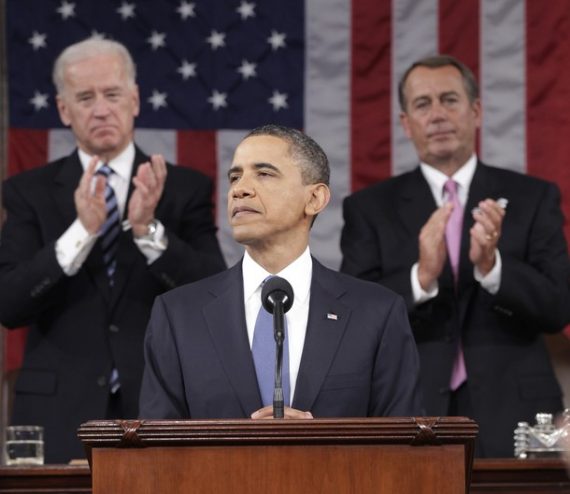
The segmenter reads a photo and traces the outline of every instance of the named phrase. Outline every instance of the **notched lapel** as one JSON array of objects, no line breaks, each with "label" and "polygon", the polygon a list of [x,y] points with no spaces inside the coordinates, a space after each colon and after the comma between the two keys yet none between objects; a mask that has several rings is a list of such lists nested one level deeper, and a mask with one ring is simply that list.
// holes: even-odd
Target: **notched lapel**
[{"label": "notched lapel", "polygon": [[74,193],[80,181],[83,171],[77,152],[76,151],[64,159],[61,168],[54,179],[53,199],[56,204],[58,209],[63,217],[65,228],[70,226],[77,216],[74,200]]},{"label": "notched lapel", "polygon": [[227,272],[227,276],[223,282],[224,289],[216,291],[214,300],[202,309],[221,364],[224,368],[226,375],[232,386],[245,416],[249,416],[254,411],[262,407],[259,389],[247,333],[243,297],[243,290],[241,262]]},{"label": "notched lapel", "polygon": [[307,331],[292,406],[301,410],[310,410],[314,403],[321,389],[332,363],[347,326],[351,310],[340,301],[341,297],[345,290],[335,279],[328,276],[325,270],[317,261],[313,260],[313,274]]},{"label": "notched lapel", "polygon": [[406,228],[411,236],[416,240],[420,230],[428,220],[430,216],[437,207],[430,189],[419,168],[419,167],[411,173],[403,187],[399,199],[398,209],[402,223]]}]

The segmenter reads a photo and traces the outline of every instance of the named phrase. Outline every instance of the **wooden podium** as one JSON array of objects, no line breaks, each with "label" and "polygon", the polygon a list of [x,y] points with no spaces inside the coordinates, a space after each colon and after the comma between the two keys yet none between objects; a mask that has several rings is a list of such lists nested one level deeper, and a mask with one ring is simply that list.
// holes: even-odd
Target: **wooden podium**
[{"label": "wooden podium", "polygon": [[79,428],[78,435],[85,445],[92,472],[93,494],[230,493],[369,493],[426,494],[467,493],[473,459],[473,447],[478,427],[472,420],[459,417],[431,418],[412,418],[329,419],[309,420],[107,421],[89,421]]}]

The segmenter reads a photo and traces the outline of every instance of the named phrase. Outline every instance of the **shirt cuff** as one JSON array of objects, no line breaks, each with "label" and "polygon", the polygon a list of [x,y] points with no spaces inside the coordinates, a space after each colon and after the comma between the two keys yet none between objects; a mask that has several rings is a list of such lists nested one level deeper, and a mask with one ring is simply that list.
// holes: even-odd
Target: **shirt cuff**
[{"label": "shirt cuff", "polygon": [[66,275],[71,276],[77,273],[85,261],[97,239],[97,235],[91,234],[86,230],[79,219],[76,219],[56,242],[55,247],[56,258],[59,264]]},{"label": "shirt cuff", "polygon": [[499,291],[501,280],[501,276],[502,262],[500,253],[497,248],[495,251],[495,263],[492,269],[486,275],[482,275],[482,274],[475,266],[474,271],[474,276],[475,280],[479,282],[482,288],[483,288],[491,294],[494,295]]},{"label": "shirt cuff", "polygon": [[141,252],[147,259],[147,264],[150,265],[159,258],[168,247],[168,241],[163,224],[159,221],[157,221],[157,228],[152,238],[145,237],[137,238],[133,237],[135,243]]},{"label": "shirt cuff", "polygon": [[434,298],[438,295],[439,289],[437,281],[434,282],[431,287],[427,291],[422,288],[419,281],[418,272],[418,268],[419,264],[415,263],[412,267],[411,272],[411,282],[413,298],[415,304],[420,304]]}]

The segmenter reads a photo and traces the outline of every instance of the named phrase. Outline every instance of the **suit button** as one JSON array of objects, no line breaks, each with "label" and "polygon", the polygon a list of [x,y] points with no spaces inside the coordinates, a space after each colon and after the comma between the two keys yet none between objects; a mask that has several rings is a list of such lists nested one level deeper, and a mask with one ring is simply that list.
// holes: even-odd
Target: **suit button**
[{"label": "suit button", "polygon": [[119,327],[117,325],[113,324],[112,323],[109,327],[109,331],[113,333],[118,333],[119,331]]},{"label": "suit button", "polygon": [[107,385],[107,380],[105,376],[100,376],[97,378],[97,382],[98,386],[103,387]]}]

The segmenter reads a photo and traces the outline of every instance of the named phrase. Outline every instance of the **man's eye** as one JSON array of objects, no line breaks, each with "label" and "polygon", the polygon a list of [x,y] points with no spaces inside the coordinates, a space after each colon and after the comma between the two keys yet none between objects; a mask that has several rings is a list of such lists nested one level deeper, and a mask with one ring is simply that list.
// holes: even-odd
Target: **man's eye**
[{"label": "man's eye", "polygon": [[228,178],[230,183],[233,183],[237,181],[239,177],[236,175],[230,175]]}]

